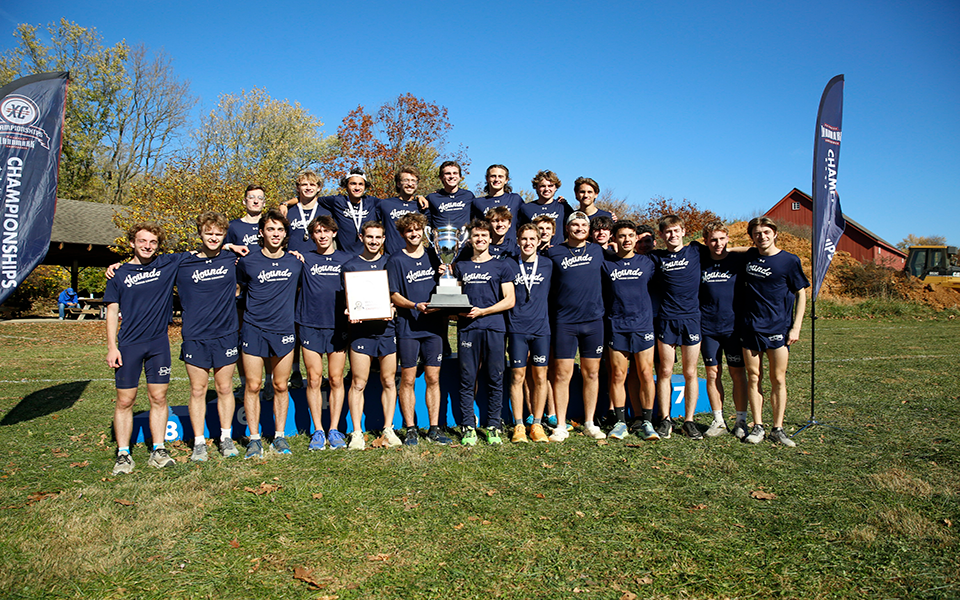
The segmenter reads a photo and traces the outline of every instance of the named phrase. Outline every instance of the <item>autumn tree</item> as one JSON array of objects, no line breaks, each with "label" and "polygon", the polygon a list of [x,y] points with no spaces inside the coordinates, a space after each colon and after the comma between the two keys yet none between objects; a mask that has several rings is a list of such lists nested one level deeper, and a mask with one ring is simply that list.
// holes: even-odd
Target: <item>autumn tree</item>
[{"label": "autumn tree", "polygon": [[[260,180],[262,174],[255,170],[227,174],[225,170],[198,163],[193,158],[180,158],[169,161],[159,174],[150,174],[134,183],[131,190],[131,200],[126,211],[118,212],[114,219],[115,224],[123,231],[135,223],[143,221],[155,221],[163,227],[168,238],[167,245],[169,250],[183,251],[196,246],[197,241],[195,219],[200,213],[210,210],[221,212],[230,219],[242,216],[242,200],[246,186],[251,182]],[[124,255],[130,255],[129,246],[121,239],[113,250]]]},{"label": "autumn tree", "polygon": [[294,192],[293,181],[297,172],[308,168],[317,170],[331,156],[334,146],[333,141],[322,136],[322,122],[297,103],[272,99],[265,90],[259,88],[237,94],[221,94],[218,105],[202,121],[200,127],[194,135],[197,149],[194,162],[205,170],[218,171],[222,180],[233,182],[241,181],[252,173],[258,173],[258,182],[265,186],[271,196],[285,198]]},{"label": "autumn tree", "polygon": [[678,215],[684,222],[687,235],[693,238],[699,237],[704,225],[715,220],[720,220],[719,216],[710,210],[700,209],[697,204],[684,199],[678,202],[662,196],[655,196],[646,206],[642,206],[632,215],[638,223],[647,223],[656,229],[659,221],[664,216],[670,214]]},{"label": "autumn tree", "polygon": [[110,47],[104,46],[98,32],[62,19],[59,24],[48,25],[49,45],[44,43],[36,26],[22,24],[18,26],[14,35],[19,44],[0,57],[0,84],[4,85],[25,75],[54,71],[69,71],[71,76],[66,102],[59,184],[59,195],[75,199],[94,199],[98,181],[97,164],[102,141],[115,126],[117,101],[124,87],[124,64],[130,48],[122,41]]},{"label": "autumn tree", "polygon": [[924,236],[910,234],[896,244],[896,247],[902,250],[907,250],[910,246],[925,245],[937,246],[946,245],[946,238],[940,235]]},{"label": "autumn tree", "polygon": [[421,172],[420,191],[426,193],[440,187],[436,172],[441,160],[457,160],[466,174],[469,163],[464,147],[460,146],[455,153],[445,154],[447,137],[453,126],[449,121],[447,109],[407,93],[382,105],[375,115],[368,114],[361,104],[347,115],[338,129],[336,141],[338,151],[324,164],[323,171],[330,181],[339,179],[353,167],[362,168],[371,182],[370,193],[382,197],[395,195],[393,176],[399,167],[408,164],[416,165]]},{"label": "autumn tree", "polygon": [[112,202],[122,205],[129,186],[136,178],[148,173],[156,174],[164,159],[170,156],[174,143],[181,135],[188,121],[189,113],[196,100],[190,93],[189,83],[175,77],[170,57],[161,51],[152,55],[142,43],[130,51],[125,62],[125,85],[117,98],[115,126],[107,135],[106,176],[107,191]]}]

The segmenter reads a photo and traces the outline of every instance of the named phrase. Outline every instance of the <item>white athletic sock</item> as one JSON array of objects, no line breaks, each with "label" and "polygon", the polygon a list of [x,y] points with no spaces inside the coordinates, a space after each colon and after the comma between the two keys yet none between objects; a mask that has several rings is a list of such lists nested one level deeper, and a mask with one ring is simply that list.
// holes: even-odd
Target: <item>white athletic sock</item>
[{"label": "white athletic sock", "polygon": [[716,410],[712,411],[713,413],[714,420],[717,422],[723,423],[724,421],[723,412],[721,408],[720,410]]},{"label": "white athletic sock", "polygon": [[221,432],[220,439],[223,440],[228,439],[232,437],[232,428],[221,428]]},{"label": "white athletic sock", "polygon": [[195,436],[194,442],[194,446],[201,445],[201,444],[205,445],[205,440],[204,436],[200,435],[201,436]]},{"label": "white athletic sock", "polygon": [[257,434],[251,434],[248,438],[252,441],[261,439],[261,435],[259,433]]}]

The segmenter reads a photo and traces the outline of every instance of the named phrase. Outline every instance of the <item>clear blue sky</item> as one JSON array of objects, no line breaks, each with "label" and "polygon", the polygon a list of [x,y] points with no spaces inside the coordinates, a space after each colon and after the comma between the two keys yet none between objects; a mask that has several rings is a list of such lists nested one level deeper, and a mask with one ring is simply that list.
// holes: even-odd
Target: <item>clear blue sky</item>
[{"label": "clear blue sky", "polygon": [[370,110],[406,91],[448,108],[454,128],[449,141],[466,146],[473,165],[466,181],[472,190],[490,163],[508,165],[515,188],[530,189],[529,180],[538,169],[554,169],[564,181],[560,193],[572,198],[572,180],[584,174],[636,204],[656,195],[688,199],[727,218],[745,218],[765,211],[794,187],[810,193],[814,126],[820,94],[831,76],[846,75],[842,150],[838,185],[844,212],[893,244],[908,234],[946,236],[951,244],[960,244],[960,65],[960,3],[953,1],[811,1],[800,3],[742,2],[484,2],[248,2],[104,2],[47,0],[4,4],[0,11],[0,51],[11,47],[16,23],[46,24],[62,17],[98,30],[108,44],[122,40],[165,49],[208,111],[219,95],[262,86],[275,98],[297,101],[325,123],[325,133],[333,134],[342,118],[360,103]]}]

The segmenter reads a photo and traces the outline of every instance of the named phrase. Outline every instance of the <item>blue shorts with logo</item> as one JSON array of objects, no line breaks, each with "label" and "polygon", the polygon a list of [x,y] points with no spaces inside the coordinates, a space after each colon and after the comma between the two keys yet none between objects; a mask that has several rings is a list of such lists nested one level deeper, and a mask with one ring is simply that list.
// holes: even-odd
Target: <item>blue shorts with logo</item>
[{"label": "blue shorts with logo", "polygon": [[371,337],[359,337],[350,341],[350,347],[351,351],[366,355],[375,358],[383,357],[397,352],[397,347],[396,338],[392,331],[390,333],[379,336]]},{"label": "blue shorts with logo", "polygon": [[115,370],[115,384],[117,389],[130,389],[139,387],[140,371],[144,372],[147,384],[169,384],[171,369],[171,359],[169,339],[166,335],[147,342],[122,346],[118,348],[121,354],[122,365]]},{"label": "blue shorts with logo", "polygon": [[755,352],[763,352],[767,350],[772,350],[787,346],[787,333],[769,333],[747,332],[740,335],[740,341],[743,348],[751,350]]},{"label": "blue shorts with logo", "polygon": [[300,339],[300,343],[303,349],[312,351],[321,354],[345,351],[347,347],[347,332],[345,329],[329,328],[316,328],[303,325],[298,325],[298,332]]},{"label": "blue shorts with logo", "polygon": [[579,347],[580,358],[602,358],[604,343],[604,326],[602,318],[596,320],[583,323],[556,323],[553,329],[553,344],[554,358],[559,360],[568,359],[575,359]]},{"label": "blue shorts with logo", "polygon": [[652,348],[655,342],[655,336],[653,331],[647,331],[645,332],[632,332],[626,333],[610,332],[608,339],[608,346],[613,350],[631,355],[639,353]]},{"label": "blue shorts with logo", "polygon": [[662,319],[655,319],[655,330],[657,339],[666,344],[672,346],[691,346],[701,343],[701,331],[699,318],[693,319],[668,320]]},{"label": "blue shorts with logo", "polygon": [[245,354],[262,358],[283,357],[290,353],[295,348],[296,338],[294,332],[281,333],[267,332],[248,323],[244,323],[241,330],[242,349]]},{"label": "blue shorts with logo", "polygon": [[238,342],[239,334],[235,332],[222,337],[208,340],[184,340],[181,345],[180,360],[188,364],[204,369],[219,368],[237,362],[239,355]]},{"label": "blue shorts with logo", "polygon": [[742,346],[740,337],[731,332],[727,334],[718,334],[714,335],[708,334],[703,335],[701,346],[701,354],[705,366],[718,366],[721,362],[721,355],[725,355],[728,367],[743,367]]},{"label": "blue shorts with logo", "polygon": [[508,338],[508,352],[511,368],[518,368],[525,367],[532,363],[533,367],[544,367],[548,366],[551,339],[551,335],[534,335],[509,333]]},{"label": "blue shorts with logo", "polygon": [[441,366],[443,355],[443,341],[440,335],[431,334],[421,338],[400,338],[396,344],[400,368],[415,368],[421,356],[425,366],[437,367]]}]

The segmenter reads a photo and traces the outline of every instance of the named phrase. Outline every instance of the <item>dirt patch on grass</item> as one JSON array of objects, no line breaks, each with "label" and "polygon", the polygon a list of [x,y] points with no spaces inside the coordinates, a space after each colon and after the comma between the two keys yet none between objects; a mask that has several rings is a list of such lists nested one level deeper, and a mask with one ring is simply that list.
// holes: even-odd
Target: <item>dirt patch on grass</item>
[{"label": "dirt patch on grass", "polygon": [[[937,491],[931,484],[908,473],[904,469],[892,468],[882,473],[876,473],[869,475],[870,481],[878,488],[896,493],[919,497],[929,497]],[[945,490],[949,493],[951,490]]]},{"label": "dirt patch on grass", "polygon": [[[109,574],[132,566],[169,551],[208,511],[198,507],[212,508],[222,492],[236,487],[236,480],[223,481],[213,485],[200,483],[197,476],[182,477],[176,481],[134,477],[115,485],[89,486],[35,506],[31,515],[25,515],[24,526],[16,542],[25,556],[32,557],[30,566],[32,585],[44,586],[68,579]],[[24,574],[7,573],[0,583],[0,589],[5,589]]]}]

